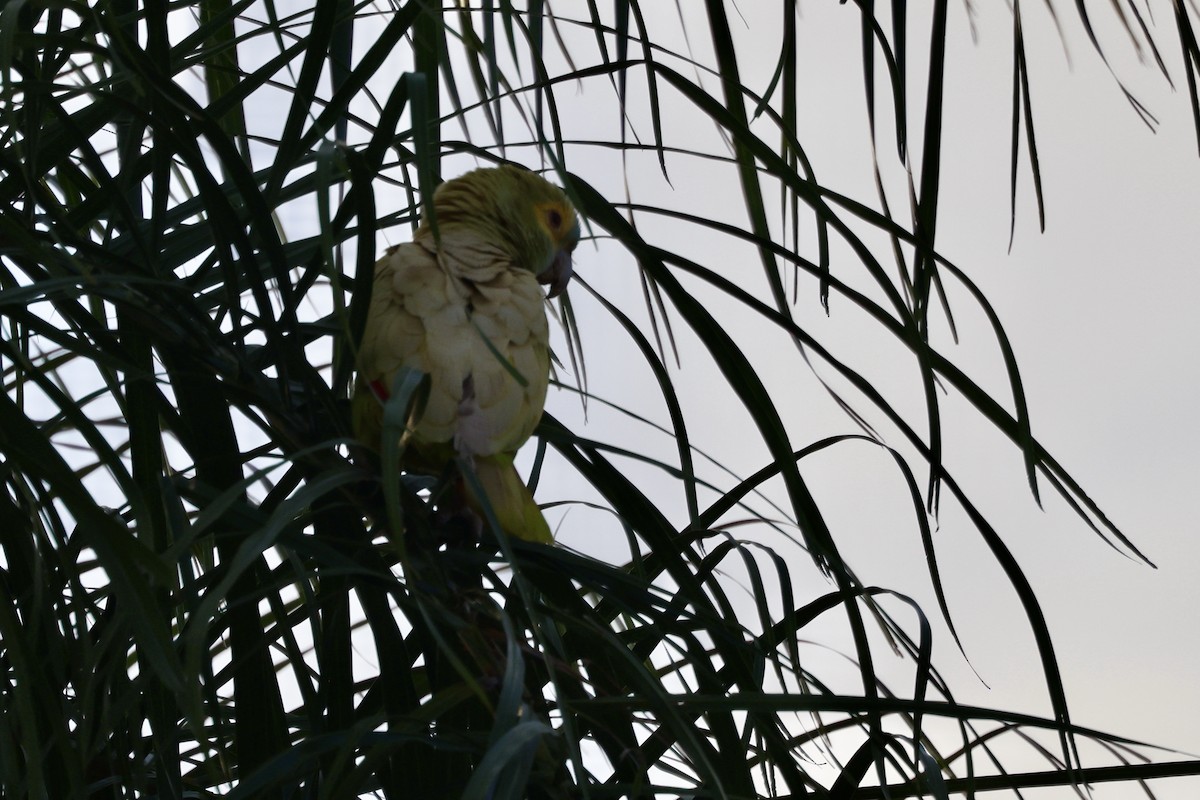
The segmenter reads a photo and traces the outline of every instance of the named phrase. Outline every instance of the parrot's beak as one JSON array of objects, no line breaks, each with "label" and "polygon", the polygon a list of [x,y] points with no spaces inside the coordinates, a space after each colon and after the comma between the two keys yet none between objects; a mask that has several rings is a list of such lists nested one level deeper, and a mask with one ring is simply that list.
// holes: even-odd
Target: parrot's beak
[{"label": "parrot's beak", "polygon": [[568,249],[564,248],[558,251],[550,265],[544,271],[537,275],[538,282],[550,286],[546,296],[553,299],[565,290],[573,274],[572,258],[571,253]]}]

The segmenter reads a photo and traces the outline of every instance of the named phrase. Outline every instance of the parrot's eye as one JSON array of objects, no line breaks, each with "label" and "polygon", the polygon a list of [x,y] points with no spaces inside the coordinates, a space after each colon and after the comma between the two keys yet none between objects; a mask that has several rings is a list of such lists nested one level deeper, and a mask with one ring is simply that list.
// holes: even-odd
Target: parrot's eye
[{"label": "parrot's eye", "polygon": [[555,230],[559,229],[563,221],[562,215],[557,209],[551,209],[548,211],[547,218],[548,222],[551,228]]}]

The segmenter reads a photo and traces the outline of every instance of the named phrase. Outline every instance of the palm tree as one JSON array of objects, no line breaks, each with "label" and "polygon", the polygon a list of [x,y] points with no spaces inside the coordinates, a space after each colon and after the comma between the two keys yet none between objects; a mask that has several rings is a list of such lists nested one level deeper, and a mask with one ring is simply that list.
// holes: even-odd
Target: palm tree
[{"label": "palm tree", "polygon": [[[1034,590],[1004,538],[957,479],[943,434],[946,396],[1010,440],[1034,497],[1060,495],[1099,536],[1137,560],[1144,557],[1033,434],[1021,377],[1002,325],[965,270],[937,250],[951,4],[847,3],[802,13],[796,0],[771,5],[766,25],[735,4],[470,3],[212,0],[188,4],[71,1],[9,4],[0,13],[3,214],[0,299],[6,391],[0,401],[0,546],[0,783],[8,797],[900,797],[1198,774],[1200,766],[1072,722],[1053,642]],[[482,544],[449,543],[430,507],[442,484],[354,458],[346,404],[374,257],[415,225],[421,200],[444,176],[506,160],[545,170],[566,189],[588,222],[579,282],[559,306],[557,391],[523,465],[559,534],[552,549],[486,535]],[[930,657],[935,631],[959,641],[933,526],[947,507],[986,547],[1024,609],[1049,703],[1046,715],[961,705]],[[857,447],[888,463],[896,530],[916,531],[935,609],[857,577],[809,465]],[[823,23],[851,32],[862,67],[859,130],[874,194],[844,189],[817,168],[799,42]],[[1041,215],[1041,173],[1030,91],[1027,28],[1063,21],[1011,7],[1011,114],[1012,208],[1030,192]],[[1188,93],[1200,133],[1194,6],[1175,0],[1169,36],[1133,1],[1108,20]],[[1003,391],[989,392],[950,357],[955,308],[986,317],[1005,366]],[[849,356],[867,340],[894,351],[915,402],[899,402]],[[878,662],[889,646],[908,660],[899,683]],[[1086,3],[1071,9],[1104,59]],[[1185,63],[1168,69],[1164,41],[1173,37]],[[822,656],[822,645],[846,648],[841,663]]]}]

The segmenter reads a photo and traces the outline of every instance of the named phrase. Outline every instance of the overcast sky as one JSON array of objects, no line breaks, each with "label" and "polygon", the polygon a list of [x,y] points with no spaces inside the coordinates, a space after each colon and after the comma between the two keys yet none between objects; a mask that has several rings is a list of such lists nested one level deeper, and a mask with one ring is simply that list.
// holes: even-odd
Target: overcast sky
[{"label": "overcast sky", "polygon": [[[1073,20],[1074,8],[1061,4],[1069,61],[1042,4],[1025,4],[1033,103],[1047,207],[1047,232],[1038,232],[1027,159],[1022,163],[1015,237],[1009,253],[1009,142],[1012,40],[1010,12],[1000,3],[975,4],[975,42],[963,4],[952,2],[938,249],[982,287],[1008,330],[1022,370],[1037,436],[1158,568],[1153,570],[1104,545],[1047,487],[1045,512],[1032,503],[1016,452],[951,400],[946,401],[950,466],[1002,534],[1039,594],[1055,641],[1075,723],[1200,753],[1200,580],[1200,543],[1195,530],[1200,424],[1193,410],[1200,387],[1200,316],[1192,309],[1200,287],[1195,254],[1200,251],[1200,165],[1186,92],[1173,92],[1149,65],[1139,63],[1102,8],[1094,19],[1117,73],[1160,120],[1154,134],[1133,111]],[[1015,595],[961,516],[947,509],[938,534],[949,599],[977,678],[940,625],[934,653],[962,702],[1049,714],[1034,643]],[[863,107],[854,5],[804,2],[800,29],[805,117],[800,135],[824,184],[876,206]],[[905,508],[880,453],[861,447],[806,467],[845,554],[864,582],[897,588],[921,600],[930,616],[937,615],[914,527],[900,522]],[[633,171],[632,186],[665,203],[740,220],[731,174],[690,164],[673,170],[668,190],[648,162]],[[996,393],[1005,386],[999,353],[982,317],[962,292],[951,291],[964,341],[944,352]],[[812,379],[781,363],[764,365],[765,380],[779,393],[795,392],[797,444],[853,428],[811,390]],[[833,322],[807,316],[896,392],[899,405],[919,391],[914,370],[890,371],[884,355],[872,361],[870,339],[855,352],[853,310],[835,301]],[[779,29],[774,4],[743,3],[742,54],[762,57],[742,78],[762,90],[771,74]],[[640,302],[632,271],[607,252],[580,248],[577,269],[609,296]],[[592,389],[606,396],[632,392],[627,355],[594,346],[588,356]],[[744,475],[761,464],[751,426],[733,421],[711,445]],[[1169,8],[1157,3],[1163,54],[1179,87],[1184,86]],[[681,394],[708,391],[700,351],[685,347]],[[708,131],[690,126],[683,109],[667,122],[670,141],[699,147]],[[679,238],[676,246],[713,264],[723,257],[720,243]],[[619,196],[622,181],[583,160],[570,166]],[[1178,779],[1153,785],[1161,798],[1194,796],[1196,783]],[[902,172],[886,166],[892,201],[903,200]],[[1098,787],[1097,797],[1131,797],[1131,786]],[[912,70],[922,75],[921,39],[914,31]],[[603,552],[603,546],[574,539],[567,525],[566,543]],[[863,481],[879,481],[879,496],[863,499]],[[662,222],[651,238],[669,237],[670,222]],[[558,397],[550,406],[563,416],[570,414]],[[591,425],[604,426],[604,413],[592,411]],[[715,417],[723,407],[716,397],[707,408]]]},{"label": "overcast sky", "polygon": [[[987,501],[1040,594],[1057,644],[1076,722],[1200,753],[1200,624],[1199,540],[1196,535],[1196,487],[1200,480],[1200,425],[1194,411],[1200,388],[1200,318],[1193,306],[1200,289],[1200,165],[1185,92],[1172,93],[1149,67],[1139,67],[1108,24],[1100,29],[1118,71],[1162,123],[1152,135],[1125,101],[1075,25],[1067,25],[1070,68],[1051,34],[1039,3],[1023,6],[1041,26],[1029,25],[1034,112],[1048,205],[1046,234],[1037,234],[1026,172],[1013,251],[1006,255],[1007,126],[987,111],[1008,88],[1009,42],[999,4],[979,4],[978,46],[960,32],[951,57],[962,54],[963,71],[952,74],[947,100],[964,103],[946,125],[951,135],[938,245],[985,289],[1007,327],[1024,373],[1037,435],[1160,569],[1148,570],[1102,545],[1058,502],[1044,514],[1009,499],[1020,496],[1015,480]],[[1010,600],[992,620],[1003,636],[971,637],[988,657],[978,665],[998,701],[1021,691],[1019,670],[1006,670],[1005,660],[1020,652],[1020,621]],[[1164,40],[1162,50],[1177,83],[1183,85],[1168,9],[1157,3]],[[1155,785],[1163,797],[1195,796],[1195,782],[1175,781]],[[992,473],[987,458],[969,468],[982,477]],[[1126,786],[1107,796],[1130,796]]]},{"label": "overcast sky", "polygon": [[[1128,57],[1129,48],[1111,48],[1118,70],[1162,123],[1152,136],[1116,89],[1110,75],[1089,50],[1076,27],[1068,28],[1072,70],[1047,36],[1039,37],[1032,91],[1048,200],[1047,232],[1038,236],[1026,203],[1011,256],[1004,253],[1002,169],[973,159],[964,145],[959,177],[970,171],[991,187],[973,199],[969,180],[950,180],[963,204],[946,204],[940,243],[949,257],[972,263],[971,276],[984,287],[1006,323],[1022,365],[1038,435],[1160,569],[1150,570],[1128,561],[1097,542],[1057,503],[1044,515],[1018,506],[1007,521],[1012,543],[1041,593],[1058,648],[1077,722],[1200,753],[1200,624],[1199,540],[1196,535],[1196,487],[1200,479],[1200,426],[1194,410],[1200,384],[1200,318],[1193,308],[1200,286],[1196,267],[1200,244],[1200,165],[1185,92],[1174,93]],[[1178,84],[1184,86],[1168,10],[1158,4],[1165,37],[1163,52]],[[1156,783],[1162,797],[1195,796],[1194,780]],[[977,115],[961,115],[963,145],[985,135]],[[1005,37],[991,35],[980,44],[980,57],[1004,57]],[[1126,788],[1108,790],[1108,796],[1129,796]],[[1002,666],[988,674],[1002,679]]]}]

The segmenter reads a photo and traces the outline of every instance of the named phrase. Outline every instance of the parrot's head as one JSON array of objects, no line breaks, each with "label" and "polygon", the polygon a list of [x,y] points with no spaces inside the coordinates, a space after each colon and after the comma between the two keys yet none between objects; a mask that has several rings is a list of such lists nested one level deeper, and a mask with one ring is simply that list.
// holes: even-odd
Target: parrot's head
[{"label": "parrot's head", "polygon": [[577,213],[563,191],[537,174],[519,167],[506,166],[478,169],[442,184],[434,194],[434,210],[439,230],[466,229],[504,247],[516,265],[534,273],[540,283],[549,285],[548,296],[553,297],[564,291],[572,276],[572,253],[580,240],[580,225]]}]

